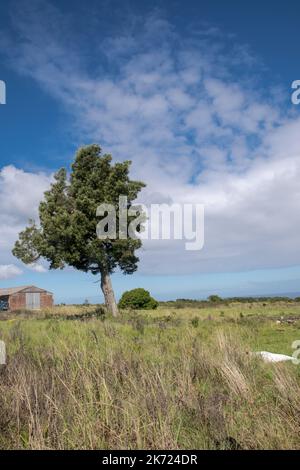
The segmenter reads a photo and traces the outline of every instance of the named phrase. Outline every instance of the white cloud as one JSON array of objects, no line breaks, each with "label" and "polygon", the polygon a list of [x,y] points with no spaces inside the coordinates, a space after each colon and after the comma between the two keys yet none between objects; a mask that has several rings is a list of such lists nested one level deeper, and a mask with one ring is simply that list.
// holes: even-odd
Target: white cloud
[{"label": "white cloud", "polygon": [[2,263],[7,263],[10,267],[16,260],[11,253],[14,243],[18,237],[18,233],[23,230],[29,219],[38,219],[38,205],[45,191],[49,187],[51,180],[51,176],[41,173],[26,172],[10,165],[0,169],[0,217],[1,221],[0,228],[0,258]]},{"label": "white cloud", "polygon": [[22,270],[16,266],[12,264],[8,265],[0,265],[0,280],[6,280],[22,274]]},{"label": "white cloud", "polygon": [[32,263],[26,266],[29,268],[29,269],[39,273],[43,273],[47,272],[47,269],[42,265],[38,263]]}]

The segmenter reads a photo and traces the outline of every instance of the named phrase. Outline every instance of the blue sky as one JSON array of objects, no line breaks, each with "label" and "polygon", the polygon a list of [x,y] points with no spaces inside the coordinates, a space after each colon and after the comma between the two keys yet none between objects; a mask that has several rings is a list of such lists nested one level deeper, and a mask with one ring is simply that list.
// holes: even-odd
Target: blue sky
[{"label": "blue sky", "polygon": [[132,174],[148,184],[142,199],[148,202],[162,201],[205,203],[205,248],[198,253],[185,251],[181,243],[147,242],[142,250],[139,271],[131,277],[114,273],[113,282],[118,296],[125,290],[138,286],[147,287],[157,298],[204,297],[212,293],[227,295],[274,294],[300,291],[299,218],[299,201],[300,151],[299,146],[300,108],[291,103],[291,83],[300,77],[298,54],[299,5],[294,1],[260,2],[220,1],[89,1],[87,5],[77,1],[2,1],[0,8],[0,77],[7,85],[7,104],[0,107],[0,282],[2,286],[36,284],[53,291],[58,302],[82,302],[86,297],[92,301],[103,300],[95,277],[71,270],[48,272],[46,264],[28,269],[11,256],[11,249],[17,233],[36,212],[38,203],[55,170],[70,164],[77,146],[97,141],[118,160],[133,159]]}]

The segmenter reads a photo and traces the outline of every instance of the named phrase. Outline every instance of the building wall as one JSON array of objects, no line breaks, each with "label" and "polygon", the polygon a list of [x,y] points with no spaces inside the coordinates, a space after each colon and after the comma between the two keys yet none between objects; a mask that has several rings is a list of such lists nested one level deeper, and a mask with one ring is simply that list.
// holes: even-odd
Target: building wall
[{"label": "building wall", "polygon": [[45,293],[41,293],[40,298],[41,306],[42,308],[51,307],[53,306],[53,298],[52,294]]},{"label": "building wall", "polygon": [[19,293],[9,296],[9,310],[15,310],[22,309],[26,308],[26,294],[24,293]]},{"label": "building wall", "polygon": [[[14,311],[12,310],[26,309],[26,292],[22,292],[20,293],[14,294],[9,297],[9,310]],[[40,295],[40,304],[41,308],[51,307],[53,304],[53,295],[46,292],[41,292]]]}]

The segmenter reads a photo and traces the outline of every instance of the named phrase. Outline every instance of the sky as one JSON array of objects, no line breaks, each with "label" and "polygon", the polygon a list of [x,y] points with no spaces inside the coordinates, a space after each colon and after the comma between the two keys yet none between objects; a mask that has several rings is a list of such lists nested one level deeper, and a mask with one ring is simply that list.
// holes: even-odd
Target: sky
[{"label": "sky", "polygon": [[132,159],[132,177],[143,180],[147,185],[140,197],[141,202],[205,204],[205,241],[202,251],[186,251],[182,241],[146,241],[139,254],[139,271],[128,277],[116,271],[112,278],[117,298],[126,290],[136,287],[146,287],[157,299],[203,298],[213,293],[225,296],[244,295],[275,295],[300,292],[299,208],[300,148],[300,107],[291,102],[291,82],[300,79],[298,40],[300,4],[296,1],[242,2],[238,0],[128,1],[7,0],[0,3],[0,79],[6,83],[6,104],[0,106],[0,287],[34,284],[54,292],[56,302],[80,303],[87,299],[92,302],[103,301],[98,278],[69,268],[62,271],[49,271],[45,261],[27,267],[12,256],[11,251],[18,234],[30,218],[38,219],[38,204],[51,183],[54,172],[63,166],[69,169],[77,147],[96,142],[117,161]]}]

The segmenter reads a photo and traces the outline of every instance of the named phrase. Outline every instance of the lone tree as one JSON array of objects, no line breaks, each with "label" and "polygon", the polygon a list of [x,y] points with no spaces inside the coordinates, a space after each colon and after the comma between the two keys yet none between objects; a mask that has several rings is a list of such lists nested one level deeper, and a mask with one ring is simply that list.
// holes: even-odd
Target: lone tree
[{"label": "lone tree", "polygon": [[[119,196],[127,196],[127,210],[145,184],[141,182],[130,180],[129,173],[130,161],[112,164],[112,157],[107,154],[101,155],[101,148],[97,145],[89,145],[78,150],[69,178],[65,168],[60,169],[55,175],[55,181],[44,195],[44,200],[39,203],[39,226],[31,219],[28,226],[19,234],[19,238],[14,247],[13,254],[26,264],[34,263],[40,258],[44,258],[50,262],[50,269],[62,269],[68,265],[85,272],[90,272],[95,275],[100,275],[101,285],[107,309],[115,316],[119,315],[111,282],[110,275],[118,267],[124,274],[131,274],[136,270],[139,259],[135,254],[135,250],[141,247],[141,240],[137,238],[129,238],[119,237],[119,220],[117,214],[116,227],[117,238],[98,239],[96,228],[100,218],[96,216],[97,207],[101,204],[111,204],[115,207],[118,215],[119,201]],[[128,223],[133,219],[128,216]]]}]

